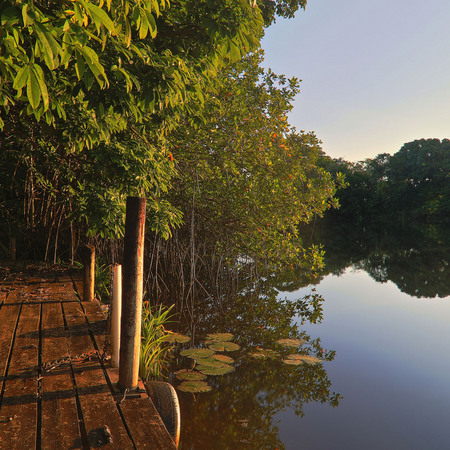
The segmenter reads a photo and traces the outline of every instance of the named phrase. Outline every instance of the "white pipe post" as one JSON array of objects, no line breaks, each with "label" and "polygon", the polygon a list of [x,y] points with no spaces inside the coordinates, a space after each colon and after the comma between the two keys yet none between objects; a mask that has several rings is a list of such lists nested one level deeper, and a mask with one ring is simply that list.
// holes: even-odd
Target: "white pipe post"
[{"label": "white pipe post", "polygon": [[120,349],[121,304],[122,298],[122,266],[116,263],[113,267],[113,294],[112,309],[111,332],[111,341],[112,351],[111,362],[113,367],[119,367]]}]

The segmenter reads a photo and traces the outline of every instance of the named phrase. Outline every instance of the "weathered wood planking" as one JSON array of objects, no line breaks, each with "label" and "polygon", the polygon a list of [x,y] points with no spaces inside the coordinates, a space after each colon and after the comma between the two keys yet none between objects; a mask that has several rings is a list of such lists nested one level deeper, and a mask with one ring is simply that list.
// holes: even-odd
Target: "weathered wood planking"
[{"label": "weathered wood planking", "polygon": [[31,449],[36,447],[36,432],[29,432],[37,429],[37,402],[38,386],[37,375],[39,343],[39,337],[40,305],[27,305],[23,304],[13,347],[11,360],[5,382],[5,388],[0,411],[0,447],[7,449]]},{"label": "weathered wood planking", "polygon": [[[120,405],[121,410],[135,442],[139,443],[139,449],[154,449],[175,450],[176,446],[166,429],[150,398],[146,397],[138,397],[136,398],[126,398]],[[151,434],[148,430],[152,430]]]},{"label": "weathered wood planking", "polygon": [[94,335],[94,339],[101,354],[107,346],[108,342],[108,322],[105,316],[101,310],[100,305],[98,301],[94,301],[92,302],[83,302],[82,305],[84,309],[90,327]]},{"label": "weathered wood planking", "polygon": [[72,448],[70,449],[82,448],[82,436],[78,418],[76,401],[69,363],[63,361],[69,357],[61,304],[43,304],[42,319],[43,324],[42,331],[42,351],[41,355],[42,367],[42,374],[41,445],[42,449]]},{"label": "weathered wood planking", "polygon": [[[127,397],[121,402],[119,407],[134,441],[139,443],[139,449],[176,449],[174,442],[168,433],[163,422],[151,400],[147,395],[144,391],[141,397]],[[82,304],[91,327],[100,352],[105,346],[107,338],[107,322],[97,302],[83,302]],[[118,375],[117,371],[113,371],[108,365],[108,374],[111,381],[115,384],[118,379]],[[152,434],[148,433],[151,426]]]},{"label": "weathered wood planking", "polygon": [[77,295],[80,300],[83,298],[83,281],[81,277],[73,274],[71,274],[71,278],[72,280],[73,286]]},{"label": "weathered wood planking", "polygon": [[[112,434],[111,448],[126,449],[134,447],[123,423],[113,399],[109,388],[105,381],[104,373],[97,356],[93,356],[91,361],[83,362],[73,362],[77,391],[80,401],[89,444],[92,448],[108,444],[103,430],[106,425]],[[68,328],[69,353],[73,359],[87,353],[94,352],[95,350],[81,305],[73,303],[65,303],[63,306]]]},{"label": "weathered wood planking", "polygon": [[0,344],[0,377],[1,381],[0,386],[0,392],[2,392],[6,373],[5,373],[14,336],[14,333],[20,309],[20,305],[3,305],[0,310],[0,337],[1,335]]},{"label": "weathered wood planking", "polygon": [[[108,361],[101,362],[97,350],[102,354],[107,347],[109,334],[106,320],[97,302],[80,303],[74,289],[76,278],[66,273],[58,272],[48,274],[42,271],[27,269],[18,273],[0,272],[0,449],[16,449],[95,448],[105,445],[109,448],[126,449],[173,449],[175,446],[153,404],[144,391],[136,397],[128,396],[118,404],[123,396],[114,384],[118,376],[111,368]],[[105,424],[112,435],[112,442],[108,443],[104,431]]]}]

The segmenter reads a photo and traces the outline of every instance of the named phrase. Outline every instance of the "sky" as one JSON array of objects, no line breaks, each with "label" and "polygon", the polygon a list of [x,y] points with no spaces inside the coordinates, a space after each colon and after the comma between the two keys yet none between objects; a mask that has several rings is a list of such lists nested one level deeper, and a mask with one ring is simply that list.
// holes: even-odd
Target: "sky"
[{"label": "sky", "polygon": [[309,0],[305,10],[298,10],[294,19],[279,19],[267,29],[262,44],[265,54],[264,67],[270,67],[275,73],[298,77],[301,81],[301,90],[296,99],[288,121],[299,130],[313,131],[322,142],[322,149],[333,158],[341,157],[349,161],[359,161],[384,153],[394,154],[407,142],[424,138],[450,138],[450,0]]}]

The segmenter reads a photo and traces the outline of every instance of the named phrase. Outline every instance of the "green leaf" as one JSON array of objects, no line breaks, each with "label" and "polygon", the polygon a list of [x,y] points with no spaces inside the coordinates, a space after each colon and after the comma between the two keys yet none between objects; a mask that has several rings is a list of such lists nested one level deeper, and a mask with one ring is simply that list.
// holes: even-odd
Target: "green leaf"
[{"label": "green leaf", "polygon": [[76,53],[76,61],[75,68],[78,79],[81,80],[84,74],[85,70],[85,63],[80,51],[77,50]]},{"label": "green leaf", "polygon": [[209,349],[216,351],[236,351],[240,349],[239,345],[232,342],[219,342],[209,345]]},{"label": "green leaf", "polygon": [[105,11],[101,8],[97,6],[90,2],[86,2],[84,5],[88,11],[92,19],[97,27],[98,29],[103,24],[113,35],[116,30],[114,23]]},{"label": "green leaf", "polygon": [[[62,53],[61,47],[53,36],[40,22],[34,21],[33,28],[36,33],[39,42],[41,47],[41,51],[45,53],[51,62],[57,55]],[[51,67],[52,69],[55,67]]]},{"label": "green leaf", "polygon": [[172,343],[178,342],[179,343],[186,343],[190,341],[190,337],[176,333],[171,332],[161,338],[161,341]]},{"label": "green leaf", "polygon": [[22,67],[17,74],[14,80],[13,87],[14,89],[19,90],[23,88],[27,82],[29,75],[30,67],[31,66],[27,65],[23,67]]},{"label": "green leaf", "polygon": [[94,75],[100,87],[103,87],[107,80],[105,72],[103,66],[99,63],[97,54],[91,47],[84,46],[79,49],[79,51],[84,57],[85,62],[88,64],[89,68]]},{"label": "green leaf", "polygon": [[291,339],[287,338],[285,339],[280,339],[276,341],[278,344],[289,347],[298,347],[306,342],[302,339]]},{"label": "green leaf", "polygon": [[293,355],[288,355],[286,359],[282,360],[285,364],[296,365],[303,363],[311,365],[314,365],[319,363],[323,361],[319,358],[315,356],[299,354],[291,354]]},{"label": "green leaf", "polygon": [[203,374],[199,372],[185,369],[183,369],[174,373],[176,378],[180,380],[198,381],[202,381],[206,379],[206,375]]},{"label": "green leaf", "polygon": [[209,349],[203,349],[191,348],[180,352],[180,355],[183,356],[189,357],[194,359],[199,358],[207,358],[214,354],[214,351]]},{"label": "green leaf", "polygon": [[212,357],[207,357],[209,358],[198,358],[198,360],[196,360],[199,364],[203,366],[214,367],[220,367],[224,365],[224,363],[217,360]]},{"label": "green leaf", "polygon": [[271,349],[259,348],[256,351],[249,353],[249,357],[250,356],[257,359],[276,358],[279,357],[279,353]]},{"label": "green leaf", "polygon": [[218,354],[213,354],[211,358],[215,359],[221,362],[229,364],[233,364],[234,363],[234,359],[226,355]]},{"label": "green leaf", "polygon": [[205,366],[201,365],[197,366],[197,370],[202,373],[206,375],[223,375],[234,371],[234,367],[226,364],[223,364],[225,365],[212,367],[210,366]]},{"label": "green leaf", "polygon": [[155,19],[153,15],[153,14],[148,11],[145,11],[146,17],[147,17],[147,21],[150,32],[151,37],[154,38],[156,37],[157,33],[157,27]]},{"label": "green leaf", "polygon": [[42,69],[39,65],[35,64],[34,64],[32,68],[32,69],[35,73],[36,74],[39,85],[42,98],[45,108],[46,111],[49,105],[49,98],[47,88],[45,81],[45,77]]},{"label": "green leaf", "polygon": [[213,343],[214,342],[229,341],[233,340],[234,336],[233,334],[229,333],[216,333],[214,334],[207,334],[206,339],[206,341]]},{"label": "green leaf", "polygon": [[39,105],[41,97],[41,93],[40,84],[36,73],[33,69],[29,71],[29,76],[27,82],[27,96],[31,106],[35,110]]}]

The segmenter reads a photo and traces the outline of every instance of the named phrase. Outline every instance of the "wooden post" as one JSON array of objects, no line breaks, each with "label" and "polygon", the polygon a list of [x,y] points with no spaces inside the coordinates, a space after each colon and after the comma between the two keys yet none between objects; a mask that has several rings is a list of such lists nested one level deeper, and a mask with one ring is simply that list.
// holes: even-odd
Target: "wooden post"
[{"label": "wooden post", "polygon": [[119,372],[119,386],[123,389],[135,389],[138,385],[139,366],[140,354],[142,301],[143,285],[143,265],[145,221],[146,199],[138,197],[127,197],[123,265],[122,317],[121,322],[120,355]]},{"label": "wooden post", "polygon": [[111,348],[112,346],[111,362],[113,367],[119,367],[120,338],[120,334],[121,326],[120,328],[121,314],[122,288],[122,266],[116,263],[113,267],[113,292],[112,307],[111,330]]},{"label": "wooden post", "polygon": [[79,250],[83,265],[83,301],[94,301],[95,272],[95,247],[91,245],[84,245]]}]

